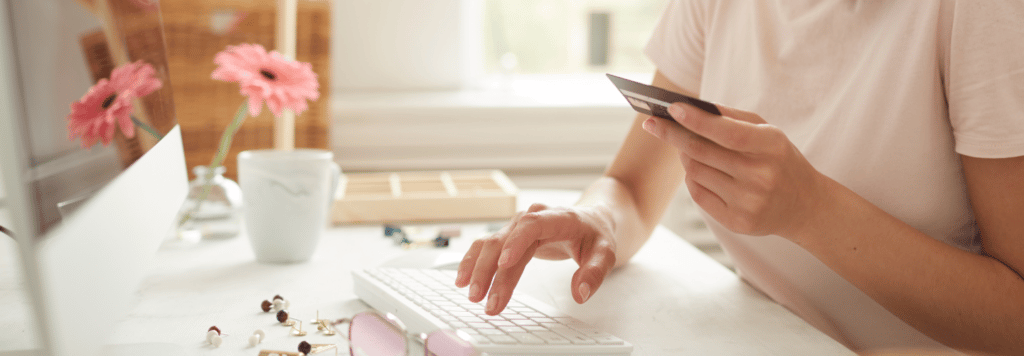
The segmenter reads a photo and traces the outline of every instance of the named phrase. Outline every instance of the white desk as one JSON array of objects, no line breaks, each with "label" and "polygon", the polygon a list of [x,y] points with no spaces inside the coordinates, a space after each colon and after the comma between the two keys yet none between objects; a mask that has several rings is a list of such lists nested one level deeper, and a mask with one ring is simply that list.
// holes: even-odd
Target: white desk
[{"label": "white desk", "polygon": [[[352,294],[351,269],[379,265],[392,259],[392,265],[427,253],[404,251],[383,237],[380,225],[330,229],[310,263],[290,265],[256,264],[245,236],[223,241],[205,241],[189,248],[163,249],[157,255],[149,277],[141,284],[138,301],[129,316],[115,330],[110,343],[175,342],[196,355],[256,355],[259,349],[294,350],[301,339],[314,343],[338,343],[346,355],[348,349],[342,336],[326,337],[307,326],[310,335],[301,338],[288,335],[289,328],[278,324],[273,314],[260,311],[260,303],[278,293],[291,301],[290,315],[303,320],[313,319],[318,309],[321,317],[340,318],[368,308]],[[569,292],[569,281],[575,268],[573,261],[534,261],[528,268],[516,293],[526,293],[636,345],[633,355],[836,355],[853,353],[746,285],[737,276],[661,226],[630,264],[613,272],[593,297],[585,305],[576,305]],[[553,191],[533,191],[520,194],[521,206],[537,201],[559,204],[572,204],[577,194]],[[484,233],[484,224],[472,224],[463,230],[464,238],[457,239],[451,250],[456,253],[467,247],[471,237]],[[206,329],[213,324],[229,335],[219,349],[205,344]],[[267,331],[267,340],[256,348],[249,348],[247,339],[257,327]],[[0,349],[18,349],[22,342],[0,332]]]}]

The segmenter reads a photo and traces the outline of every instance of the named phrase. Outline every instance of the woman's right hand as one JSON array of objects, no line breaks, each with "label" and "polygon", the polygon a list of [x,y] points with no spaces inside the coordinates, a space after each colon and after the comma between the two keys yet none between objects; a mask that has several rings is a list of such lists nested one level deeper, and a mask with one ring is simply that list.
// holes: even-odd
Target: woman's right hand
[{"label": "woman's right hand", "polygon": [[499,314],[506,306],[527,264],[533,257],[555,260],[573,258],[579,266],[572,279],[570,287],[575,301],[582,304],[597,290],[616,262],[615,220],[611,209],[606,205],[571,207],[548,207],[542,204],[533,204],[527,211],[518,213],[506,227],[491,236],[474,242],[460,263],[455,285],[461,288],[470,286],[469,299],[473,302],[480,302],[486,295],[488,300],[485,312],[490,315]]}]

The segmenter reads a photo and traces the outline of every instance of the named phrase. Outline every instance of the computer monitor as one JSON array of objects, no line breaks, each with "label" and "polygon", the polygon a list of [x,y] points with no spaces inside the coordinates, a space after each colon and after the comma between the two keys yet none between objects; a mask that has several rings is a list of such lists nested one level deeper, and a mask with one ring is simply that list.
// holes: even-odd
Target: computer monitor
[{"label": "computer monitor", "polygon": [[[5,200],[13,226],[9,226],[18,242],[26,288],[33,305],[39,343],[31,355],[98,355],[116,322],[124,316],[150,261],[171,227],[188,190],[181,135],[175,117],[158,0],[0,0],[0,165],[7,194]],[[68,121],[72,103],[81,100],[96,82],[109,77],[113,68],[140,61],[153,67],[162,87],[128,103],[135,123],[133,133],[98,131],[99,141],[84,148],[81,135],[70,135]],[[126,104],[116,99],[120,92],[101,98],[99,111]],[[154,135],[140,128],[140,123],[152,128]]]}]

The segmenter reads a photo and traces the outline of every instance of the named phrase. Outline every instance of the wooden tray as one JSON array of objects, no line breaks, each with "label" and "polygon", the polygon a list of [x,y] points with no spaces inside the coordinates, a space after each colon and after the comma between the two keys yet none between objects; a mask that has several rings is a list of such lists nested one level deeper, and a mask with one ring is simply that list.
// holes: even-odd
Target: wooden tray
[{"label": "wooden tray", "polygon": [[476,171],[446,171],[348,174],[341,179],[336,195],[332,214],[334,224],[427,221],[506,219],[512,217],[516,211],[516,186],[503,172],[496,170]]}]

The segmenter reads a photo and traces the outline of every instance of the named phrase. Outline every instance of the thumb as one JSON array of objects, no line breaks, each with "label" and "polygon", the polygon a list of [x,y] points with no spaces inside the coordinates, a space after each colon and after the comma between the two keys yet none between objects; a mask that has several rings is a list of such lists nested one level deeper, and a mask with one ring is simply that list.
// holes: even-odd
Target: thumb
[{"label": "thumb", "polygon": [[580,268],[575,272],[571,282],[572,294],[576,302],[580,304],[585,303],[596,291],[601,285],[605,277],[610,271],[615,264],[615,255],[613,249],[595,247],[590,254],[581,259]]}]

